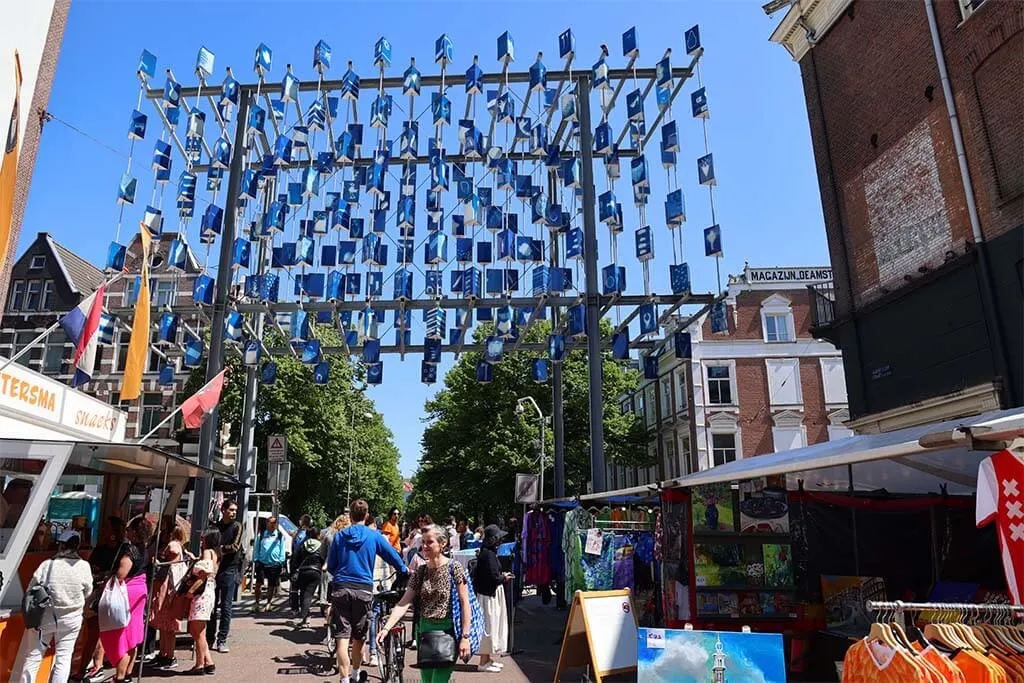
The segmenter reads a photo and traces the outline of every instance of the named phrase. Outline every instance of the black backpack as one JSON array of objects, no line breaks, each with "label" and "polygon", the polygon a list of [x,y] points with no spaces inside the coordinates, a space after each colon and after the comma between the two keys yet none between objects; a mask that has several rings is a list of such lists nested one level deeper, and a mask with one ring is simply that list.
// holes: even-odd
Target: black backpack
[{"label": "black backpack", "polygon": [[51,606],[52,600],[47,586],[50,580],[55,559],[49,559],[50,564],[47,570],[45,581],[30,588],[23,597],[22,608],[25,626],[26,628],[39,629],[41,625],[46,609]]}]

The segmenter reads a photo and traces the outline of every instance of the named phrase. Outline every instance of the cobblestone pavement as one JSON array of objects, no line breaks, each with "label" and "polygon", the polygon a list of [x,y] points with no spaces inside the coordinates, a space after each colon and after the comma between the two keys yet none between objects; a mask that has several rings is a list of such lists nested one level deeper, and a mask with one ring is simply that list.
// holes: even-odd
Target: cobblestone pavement
[{"label": "cobblestone pavement", "polygon": [[[285,610],[252,615],[252,598],[247,596],[236,604],[229,642],[230,653],[213,653],[217,670],[214,678],[202,677],[208,680],[218,680],[224,683],[263,683],[269,681],[339,681],[339,675],[323,641],[326,630],[320,617],[310,619],[313,627],[298,631]],[[525,598],[517,612],[515,655],[501,658],[505,666],[500,674],[477,672],[477,657],[468,665],[459,665],[452,680],[456,683],[525,683],[553,680],[566,613],[541,604],[538,598]],[[183,673],[192,666],[190,642],[180,640],[177,654],[179,663],[175,670],[146,670],[144,678],[153,680],[167,678],[190,680],[194,678]],[[409,664],[404,675],[405,683],[419,683],[419,672]],[[370,681],[380,681],[376,667],[366,667],[370,674]],[[415,652],[407,652],[407,662],[415,662]]]}]

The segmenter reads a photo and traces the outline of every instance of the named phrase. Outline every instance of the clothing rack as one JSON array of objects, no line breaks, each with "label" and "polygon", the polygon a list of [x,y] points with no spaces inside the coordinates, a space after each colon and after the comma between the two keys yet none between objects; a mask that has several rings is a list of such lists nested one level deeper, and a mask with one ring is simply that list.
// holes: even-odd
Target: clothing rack
[{"label": "clothing rack", "polygon": [[898,613],[909,612],[942,611],[960,611],[977,614],[1006,614],[1024,617],[1024,606],[989,603],[982,604],[970,603],[937,603],[930,602],[920,603],[897,601],[866,601],[867,610],[873,612],[894,612]]}]

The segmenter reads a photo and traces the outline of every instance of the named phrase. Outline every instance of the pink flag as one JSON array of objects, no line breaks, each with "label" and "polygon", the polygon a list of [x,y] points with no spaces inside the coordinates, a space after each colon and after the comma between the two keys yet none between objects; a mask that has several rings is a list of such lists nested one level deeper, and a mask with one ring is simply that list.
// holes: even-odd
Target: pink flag
[{"label": "pink flag", "polygon": [[218,405],[223,387],[225,376],[225,370],[223,370],[193,395],[183,402],[181,408],[186,428],[194,429],[200,427],[203,421]]}]

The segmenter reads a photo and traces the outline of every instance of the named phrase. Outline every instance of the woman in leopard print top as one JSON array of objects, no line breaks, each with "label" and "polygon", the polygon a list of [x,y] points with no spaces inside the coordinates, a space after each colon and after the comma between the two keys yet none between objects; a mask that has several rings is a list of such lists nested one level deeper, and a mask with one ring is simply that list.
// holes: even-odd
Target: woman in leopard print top
[{"label": "woman in leopard print top", "polygon": [[[471,655],[469,636],[471,614],[467,581],[465,571],[461,565],[444,556],[443,552],[448,542],[447,532],[437,525],[431,525],[423,532],[421,550],[427,562],[411,576],[406,592],[392,611],[385,626],[378,631],[378,646],[383,647],[383,639],[405,615],[410,605],[415,601],[419,612],[418,633],[434,631],[454,632],[451,605],[451,588],[455,585],[461,605],[461,638],[458,643],[459,657],[467,663]],[[452,667],[436,669],[421,669],[421,683],[448,683],[454,670],[454,662]]]}]

